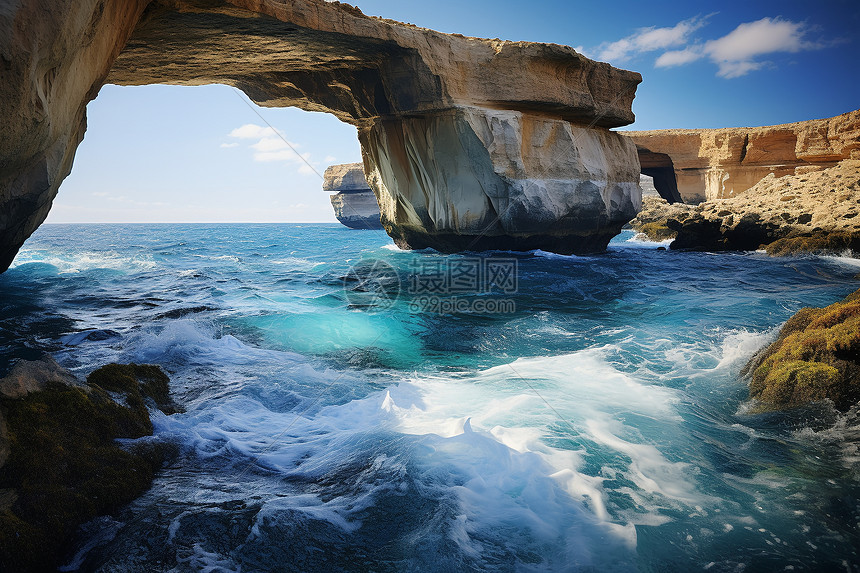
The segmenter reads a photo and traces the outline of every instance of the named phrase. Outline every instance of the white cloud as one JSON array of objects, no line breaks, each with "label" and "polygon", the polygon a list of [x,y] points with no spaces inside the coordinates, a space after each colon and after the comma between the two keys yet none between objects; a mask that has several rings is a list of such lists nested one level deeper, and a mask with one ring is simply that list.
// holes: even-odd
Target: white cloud
[{"label": "white cloud", "polygon": [[767,17],[754,22],[740,24],[737,28],[727,35],[721,38],[707,42],[704,50],[716,61],[728,61],[735,62],[748,61],[757,56],[780,52],[796,53],[802,50],[820,47],[819,45],[802,39],[806,32],[804,23],[787,21],[777,17],[773,19]]},{"label": "white cloud", "polygon": [[233,143],[224,143],[220,144],[220,147],[223,148],[233,148],[238,146],[240,144],[236,142],[231,142]]},{"label": "white cloud", "polygon": [[682,46],[689,41],[691,35],[706,24],[709,16],[701,17],[697,16],[680,22],[672,27],[665,27],[659,28],[655,27],[641,28],[635,33],[623,39],[599,46],[597,57],[602,60],[611,61],[624,61],[637,54],[647,52]]},{"label": "white cloud", "polygon": [[289,149],[284,149],[279,151],[262,151],[254,153],[254,160],[260,162],[286,161],[299,160],[295,152]]},{"label": "white cloud", "polygon": [[740,77],[752,71],[757,70],[764,66],[765,63],[748,61],[742,61],[740,62],[720,62],[717,74],[720,77],[728,79]]},{"label": "white cloud", "polygon": [[282,139],[275,137],[264,137],[256,143],[251,145],[250,147],[260,152],[267,152],[276,151],[288,148],[287,143]]},{"label": "white cloud", "polygon": [[246,124],[231,131],[229,135],[231,137],[243,139],[258,139],[266,137],[277,137],[277,134],[273,128],[260,126],[255,124]]},{"label": "white cloud", "polygon": [[739,77],[764,66],[766,62],[756,62],[755,58],[777,53],[794,53],[822,48],[824,44],[806,40],[807,28],[804,23],[766,17],[754,22],[741,24],[726,36],[706,43],[704,49],[712,61],[719,66],[718,76],[729,78]]},{"label": "white cloud", "polygon": [[666,68],[684,65],[706,58],[718,67],[717,76],[727,78],[735,78],[772,64],[761,57],[781,53],[795,53],[823,48],[826,43],[807,39],[809,29],[806,23],[786,20],[780,17],[766,17],[753,22],[742,23],[725,36],[704,42],[692,35],[706,24],[711,15],[685,20],[672,27],[658,28],[644,28],[625,38],[599,47],[599,58],[605,60],[624,61],[638,54],[655,51],[664,51],[654,62],[656,68]]},{"label": "white cloud", "polygon": [[689,47],[681,50],[668,51],[659,56],[655,62],[655,67],[672,67],[687,64],[702,58],[704,55],[701,49],[697,47]]},{"label": "white cloud", "polygon": [[[315,174],[314,169],[307,164],[318,165],[312,161],[310,152],[300,154],[295,150],[302,146],[297,143],[287,141],[282,133],[270,127],[265,127],[254,124],[247,124],[233,130],[228,136],[248,140],[257,139],[255,143],[249,144],[249,148],[254,150],[253,161],[266,163],[273,162],[286,162],[296,164],[298,173],[304,175]],[[232,144],[221,144],[231,146],[238,145],[236,142]]]},{"label": "white cloud", "polygon": [[328,155],[323,159],[324,163],[332,163],[338,159],[334,156]]}]

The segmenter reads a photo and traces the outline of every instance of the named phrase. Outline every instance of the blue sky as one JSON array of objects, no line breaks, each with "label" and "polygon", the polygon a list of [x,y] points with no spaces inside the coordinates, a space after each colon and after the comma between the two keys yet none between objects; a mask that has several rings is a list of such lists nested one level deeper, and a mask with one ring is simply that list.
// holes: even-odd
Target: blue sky
[{"label": "blue sky", "polygon": [[[640,72],[644,78],[633,105],[638,120],[629,129],[720,127],[768,125],[837,115],[860,107],[860,4],[856,0],[715,2],[706,4],[654,1],[577,2],[560,0],[509,2],[481,0],[362,0],[357,4],[364,12],[443,31],[483,37],[559,43],[573,46],[592,58]],[[106,86],[88,109],[89,128],[77,154],[73,171],[61,188],[48,222],[334,222],[327,193],[321,191],[320,173],[330,164],[361,160],[355,129],[329,116],[292,109],[259,109],[264,123],[233,89],[225,86],[187,87],[163,86],[128,87]],[[265,123],[277,129],[312,166],[311,170]]]}]

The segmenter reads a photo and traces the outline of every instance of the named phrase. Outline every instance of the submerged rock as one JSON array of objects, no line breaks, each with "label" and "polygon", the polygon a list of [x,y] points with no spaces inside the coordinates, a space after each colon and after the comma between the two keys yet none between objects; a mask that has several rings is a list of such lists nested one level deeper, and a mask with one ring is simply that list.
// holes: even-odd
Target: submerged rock
[{"label": "submerged rock", "polygon": [[750,397],[758,402],[760,410],[791,408],[822,400],[831,400],[836,408],[846,411],[860,401],[860,289],[841,301],[824,308],[803,308],[787,321],[781,330],[777,340],[755,356],[745,367],[742,373],[752,375],[749,389]]},{"label": "submerged rock", "polygon": [[138,441],[126,447],[117,442],[118,438],[135,439],[151,435],[153,430],[146,404],[149,399],[169,412],[174,409],[167,390],[167,376],[155,365],[110,365],[92,373],[85,384],[64,374],[59,378],[39,363],[35,365],[24,365],[17,371],[31,373],[33,380],[18,385],[30,389],[16,398],[5,396],[0,400],[0,426],[4,419],[9,458],[0,464],[0,546],[0,563],[11,571],[54,570],[79,525],[99,515],[113,511],[133,500],[150,486],[155,471],[161,466],[165,451],[160,445]]},{"label": "submerged rock", "polygon": [[48,354],[37,360],[33,361],[23,360],[18,361],[4,378],[0,379],[0,398],[15,399],[22,398],[31,393],[42,391],[52,384],[81,387],[85,386],[69,371],[61,366]]}]

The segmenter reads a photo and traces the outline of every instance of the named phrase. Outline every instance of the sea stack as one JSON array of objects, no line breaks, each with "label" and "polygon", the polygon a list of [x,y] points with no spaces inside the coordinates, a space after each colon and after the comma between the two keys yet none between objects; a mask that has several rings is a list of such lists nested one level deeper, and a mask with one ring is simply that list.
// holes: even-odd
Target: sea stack
[{"label": "sea stack", "polygon": [[352,229],[367,230],[379,230],[383,229],[380,219],[380,213],[376,198],[364,175],[362,163],[347,164],[333,165],[327,168],[324,174],[323,190],[336,192],[330,198],[335,215],[342,224]]}]

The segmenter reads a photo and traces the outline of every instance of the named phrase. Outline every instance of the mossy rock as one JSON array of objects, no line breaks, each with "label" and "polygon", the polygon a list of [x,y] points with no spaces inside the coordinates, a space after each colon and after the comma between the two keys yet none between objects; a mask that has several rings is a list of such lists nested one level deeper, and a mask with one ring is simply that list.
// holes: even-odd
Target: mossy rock
[{"label": "mossy rock", "polygon": [[774,256],[783,256],[798,253],[829,254],[840,254],[846,251],[851,251],[855,253],[860,253],[860,232],[831,231],[784,237],[771,242],[765,246],[767,253]]},{"label": "mossy rock", "polygon": [[633,226],[635,230],[645,235],[652,241],[661,241],[669,239],[673,239],[677,236],[677,232],[667,227],[664,221],[655,221]]},{"label": "mossy rock", "polygon": [[97,516],[112,512],[136,498],[149,487],[156,471],[163,464],[164,450],[156,443],[135,443],[126,448],[117,442],[118,438],[136,439],[152,434],[153,429],[145,401],[171,405],[167,391],[167,376],[156,367],[133,365],[110,365],[91,374],[89,389],[54,384],[20,399],[5,399],[0,402],[6,420],[11,453],[7,462],[0,470],[0,488],[12,488],[18,497],[12,507],[0,513],[0,563],[11,571],[55,571],[79,525]]},{"label": "mossy rock", "polygon": [[824,308],[804,308],[797,312],[783,327],[777,340],[747,364],[742,373],[753,372],[749,390],[750,397],[759,400],[759,410],[785,409],[823,400],[831,400],[838,409],[847,410],[860,400],[860,289],[844,300]]},{"label": "mossy rock", "polygon": [[119,364],[113,363],[104,366],[92,372],[87,379],[87,383],[92,386],[96,386],[110,392],[116,392],[125,393],[130,399],[144,401],[151,400],[157,408],[168,414],[175,413],[179,409],[169,396],[169,378],[157,365],[139,364]]}]

